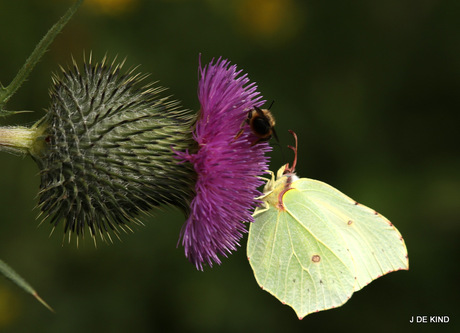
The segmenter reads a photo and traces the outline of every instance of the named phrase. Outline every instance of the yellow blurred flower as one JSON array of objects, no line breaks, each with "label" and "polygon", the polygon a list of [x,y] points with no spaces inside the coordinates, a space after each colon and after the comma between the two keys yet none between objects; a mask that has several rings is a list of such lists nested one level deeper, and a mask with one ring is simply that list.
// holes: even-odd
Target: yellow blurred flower
[{"label": "yellow blurred flower", "polygon": [[128,12],[132,10],[139,4],[139,0],[86,0],[84,3],[87,7],[96,12],[102,13],[103,14],[115,16]]},{"label": "yellow blurred flower", "polygon": [[[0,285],[0,331],[14,323],[15,319],[18,317],[19,313],[20,303],[18,295],[10,291],[10,289],[3,285]],[[18,291],[19,295],[21,291]]]},{"label": "yellow blurred flower", "polygon": [[241,0],[237,2],[237,14],[239,27],[243,29],[244,33],[257,38],[270,39],[274,37],[284,39],[292,36],[297,30],[300,24],[300,19],[297,14],[299,10],[294,0]]}]

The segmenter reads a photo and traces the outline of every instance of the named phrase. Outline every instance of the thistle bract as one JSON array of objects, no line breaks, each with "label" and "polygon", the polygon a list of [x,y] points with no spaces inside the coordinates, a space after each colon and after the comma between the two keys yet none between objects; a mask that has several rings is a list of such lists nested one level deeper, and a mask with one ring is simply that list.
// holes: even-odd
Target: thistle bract
[{"label": "thistle bract", "polygon": [[129,229],[127,222],[136,222],[138,214],[159,205],[174,205],[186,210],[193,193],[195,178],[193,169],[188,163],[178,164],[174,157],[173,150],[194,149],[195,144],[192,138],[191,131],[195,118],[192,112],[181,108],[178,103],[160,95],[164,88],[147,86],[139,87],[138,83],[146,77],[132,72],[121,74],[121,66],[104,62],[93,65],[90,60],[81,70],[74,62],[71,69],[62,71],[61,76],[54,76],[51,92],[51,105],[39,125],[43,130],[41,147],[33,156],[40,168],[41,182],[38,205],[45,219],[49,217],[54,227],[64,220],[64,231],[83,235],[87,225],[92,236],[99,233],[103,240],[107,234],[110,239],[110,231],[118,235],[120,229]]}]

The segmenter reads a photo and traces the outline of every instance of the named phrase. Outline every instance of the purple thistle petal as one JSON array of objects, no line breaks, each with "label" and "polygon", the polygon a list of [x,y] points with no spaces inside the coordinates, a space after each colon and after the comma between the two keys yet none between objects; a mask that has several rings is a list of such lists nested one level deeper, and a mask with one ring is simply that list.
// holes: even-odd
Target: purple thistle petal
[{"label": "purple thistle petal", "polygon": [[[220,264],[219,254],[224,256],[236,250],[243,233],[247,232],[244,222],[253,222],[252,212],[258,202],[255,198],[262,194],[256,188],[264,183],[256,176],[261,176],[268,168],[268,158],[264,154],[272,149],[267,142],[260,142],[254,145],[258,137],[254,135],[245,121],[249,111],[255,106],[260,107],[264,104],[255,84],[250,82],[246,74],[241,75],[241,70],[237,71],[236,65],[230,66],[229,61],[219,58],[216,63],[211,62],[202,69],[200,62],[198,95],[201,107],[194,134],[194,138],[199,147],[197,153],[176,152],[179,158],[192,163],[198,176],[195,188],[196,194],[190,205],[190,214],[181,231],[182,242],[187,257],[199,270],[203,270],[203,262],[212,266],[213,262]],[[242,134],[235,139],[242,128]]]}]

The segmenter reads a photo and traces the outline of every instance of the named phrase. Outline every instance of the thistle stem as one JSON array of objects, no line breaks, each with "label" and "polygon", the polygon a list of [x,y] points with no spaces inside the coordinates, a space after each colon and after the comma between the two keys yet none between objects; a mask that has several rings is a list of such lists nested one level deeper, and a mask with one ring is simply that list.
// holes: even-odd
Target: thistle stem
[{"label": "thistle stem", "polygon": [[43,140],[36,140],[43,135],[44,131],[44,127],[31,127],[18,126],[14,127],[0,127],[0,151],[4,151],[15,154],[33,153],[41,148],[36,146],[39,142]]},{"label": "thistle stem", "polygon": [[14,94],[26,79],[54,39],[67,23],[84,0],[77,0],[58,21],[46,34],[37,45],[15,77],[7,87],[0,86],[0,108],[1,110],[6,103]]}]

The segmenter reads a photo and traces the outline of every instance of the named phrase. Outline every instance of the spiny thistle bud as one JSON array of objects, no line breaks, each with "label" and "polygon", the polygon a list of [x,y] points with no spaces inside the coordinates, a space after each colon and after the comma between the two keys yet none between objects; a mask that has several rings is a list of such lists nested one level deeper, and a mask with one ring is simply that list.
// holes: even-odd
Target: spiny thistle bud
[{"label": "spiny thistle bud", "polygon": [[87,225],[93,238],[98,232],[104,241],[106,234],[111,241],[110,231],[118,236],[119,230],[131,230],[126,222],[139,222],[136,217],[140,213],[146,212],[153,207],[166,204],[180,207],[186,211],[193,194],[196,175],[190,163],[178,163],[173,151],[196,150],[196,144],[192,137],[192,128],[196,118],[191,111],[181,109],[178,102],[158,96],[165,88],[137,87],[146,76],[130,72],[124,74],[120,73],[122,65],[107,64],[105,60],[100,64],[92,65],[91,60],[80,69],[74,61],[71,69],[62,71],[61,76],[54,76],[51,91],[51,105],[38,126],[44,130],[40,149],[34,150],[33,157],[40,168],[41,182],[38,206],[44,215],[43,220],[50,218],[53,229],[63,220],[65,233],[83,235]]}]

